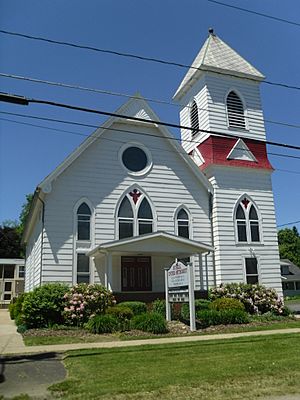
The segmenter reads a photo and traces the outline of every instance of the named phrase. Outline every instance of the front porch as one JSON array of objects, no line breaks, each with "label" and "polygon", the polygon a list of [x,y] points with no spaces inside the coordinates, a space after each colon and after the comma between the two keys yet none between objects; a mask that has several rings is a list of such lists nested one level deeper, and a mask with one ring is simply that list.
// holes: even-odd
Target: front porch
[{"label": "front porch", "polygon": [[173,235],[165,232],[156,232],[148,234],[105,243],[98,246],[89,252],[88,256],[93,257],[96,270],[101,281],[107,288],[113,292],[118,301],[131,300],[139,300],[149,302],[159,298],[164,298],[165,287],[164,276],[164,269],[170,267],[176,259],[190,259],[193,263],[196,277],[195,284],[195,289],[198,297],[207,289],[204,280],[204,271],[207,271],[207,265],[203,265],[202,258],[202,254],[211,252],[214,249],[209,245]]}]

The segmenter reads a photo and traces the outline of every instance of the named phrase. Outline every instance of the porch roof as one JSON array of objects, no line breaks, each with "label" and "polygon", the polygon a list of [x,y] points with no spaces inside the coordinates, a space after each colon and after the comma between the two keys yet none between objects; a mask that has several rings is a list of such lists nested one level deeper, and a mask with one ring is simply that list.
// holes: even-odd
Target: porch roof
[{"label": "porch roof", "polygon": [[107,242],[97,246],[86,254],[86,255],[95,257],[111,253],[117,255],[125,254],[152,255],[171,256],[177,258],[190,256],[190,255],[202,253],[214,250],[212,246],[181,237],[162,231],[159,231],[147,234],[114,241]]}]

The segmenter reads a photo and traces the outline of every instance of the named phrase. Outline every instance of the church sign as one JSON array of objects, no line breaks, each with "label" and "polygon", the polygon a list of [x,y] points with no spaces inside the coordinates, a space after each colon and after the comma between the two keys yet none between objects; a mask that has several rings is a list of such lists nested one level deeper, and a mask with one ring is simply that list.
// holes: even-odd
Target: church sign
[{"label": "church sign", "polygon": [[179,261],[176,261],[171,267],[165,269],[165,282],[166,304],[166,317],[167,321],[171,321],[171,303],[180,303],[184,302],[189,304],[190,316],[190,327],[191,331],[196,331],[195,316],[194,287],[194,275],[193,266],[191,262],[186,265]]}]

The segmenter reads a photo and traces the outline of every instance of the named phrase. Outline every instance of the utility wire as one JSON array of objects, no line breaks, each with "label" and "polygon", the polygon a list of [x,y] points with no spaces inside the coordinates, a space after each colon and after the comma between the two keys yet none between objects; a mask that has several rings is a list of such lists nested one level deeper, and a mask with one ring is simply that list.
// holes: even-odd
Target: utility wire
[{"label": "utility wire", "polygon": [[266,14],[252,10],[247,9],[236,6],[235,6],[231,4],[224,3],[216,0],[207,0],[208,2],[213,3],[224,6],[230,8],[245,12],[260,16],[281,22],[297,26],[300,26],[300,23],[292,21],[274,16]]},{"label": "utility wire", "polygon": [[[218,131],[199,129],[172,123],[136,117],[129,116],[116,113],[83,107],[70,105],[68,104],[45,100],[39,99],[28,99],[26,98],[24,99],[30,103],[42,104],[47,105],[79,111],[97,114],[106,116],[119,118],[133,121],[147,123],[151,123],[157,125],[188,130],[194,133],[198,133],[199,132],[203,133],[207,133],[211,135],[220,135],[224,137],[239,138],[238,135],[219,132]],[[264,140],[264,141],[253,138],[252,140],[256,142],[263,142],[270,145],[298,150],[300,150],[300,146]]]},{"label": "utility wire", "polygon": [[277,225],[277,227],[280,227],[290,225],[294,225],[300,223],[300,220],[296,221],[295,221],[284,224]]},{"label": "utility wire", "polygon": [[[91,92],[107,95],[122,97],[133,99],[140,99],[141,97],[137,95],[131,95],[118,92],[114,92],[106,90],[87,87],[59,82],[56,82],[28,77],[15,75],[12,74],[0,73],[0,77],[22,80],[54,86]],[[245,119],[262,122],[265,122],[292,128],[300,129],[300,124],[293,124],[265,119],[249,116],[245,115]],[[182,106],[191,109],[192,106],[181,103],[173,103],[168,101],[151,98],[147,97],[143,97],[144,100],[150,102],[178,107]],[[204,111],[209,112],[208,108],[202,108],[197,106],[198,111]],[[213,112],[222,115],[226,114],[226,112],[218,111]]]},{"label": "utility wire", "polygon": [[[192,66],[185,64],[152,57],[141,56],[136,54],[117,51],[106,49],[85,45],[81,45],[71,42],[60,41],[52,39],[39,36],[35,36],[16,32],[9,31],[1,29],[0,33],[8,35],[20,37],[28,39],[34,40],[65,46],[103,53],[124,57],[130,58],[157,63],[165,65],[169,65],[187,69],[192,69],[202,71],[202,69],[197,67]],[[264,80],[262,82],[270,85],[282,87],[296,90],[300,90],[300,87],[283,83],[273,82]],[[215,71],[213,72],[222,75],[222,74]],[[227,76],[231,76],[228,73]]]},{"label": "utility wire", "polygon": [[[175,140],[181,142],[188,142],[199,143],[198,141],[190,140],[186,140],[173,137],[171,138],[166,138],[161,136],[155,135],[145,132],[128,130],[117,128],[111,128],[100,127],[97,125],[88,124],[71,121],[50,118],[46,117],[42,117],[30,115],[5,112],[0,112],[2,114],[11,115],[28,118],[34,119],[65,124],[86,127],[114,131],[133,134],[137,135],[154,137],[162,139],[166,139]],[[4,118],[0,118],[5,121],[31,126],[43,128],[50,130],[55,130],[76,135],[79,136],[88,137],[91,135],[82,133],[64,130],[28,123],[21,121],[17,121],[9,120]],[[300,159],[300,157],[298,156],[268,152],[269,155],[277,156],[287,158]],[[224,148],[223,146],[214,144],[214,147],[220,147]],[[213,145],[204,143],[202,144],[210,147]],[[244,148],[234,147],[237,149],[245,150]],[[165,150],[163,149],[157,149],[151,148],[157,150]],[[251,149],[247,151],[251,154]],[[119,142],[112,139],[115,142]],[[186,155],[186,152],[182,153]],[[291,171],[297,173],[296,171]],[[101,138],[106,139],[107,138]]]}]

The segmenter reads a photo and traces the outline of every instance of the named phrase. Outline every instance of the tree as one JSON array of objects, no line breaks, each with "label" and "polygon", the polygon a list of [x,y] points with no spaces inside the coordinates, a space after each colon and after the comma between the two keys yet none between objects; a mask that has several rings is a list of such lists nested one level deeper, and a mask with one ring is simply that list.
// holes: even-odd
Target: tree
[{"label": "tree", "polygon": [[279,249],[281,258],[286,258],[295,264],[300,267],[300,236],[298,231],[295,225],[292,229],[287,228],[279,230],[278,235]]},{"label": "tree", "polygon": [[18,230],[21,236],[23,234],[27,218],[29,214],[30,209],[34,195],[32,194],[27,194],[26,197],[26,202],[22,205],[22,209],[19,218],[20,224],[19,222]]},{"label": "tree", "polygon": [[23,250],[21,244],[21,236],[19,232],[17,227],[13,227],[2,225],[0,228],[0,258],[20,258],[23,254]]}]

